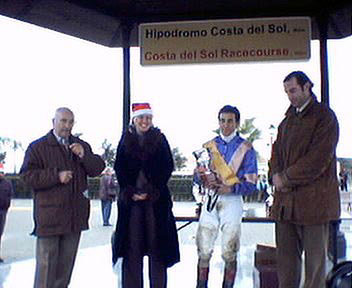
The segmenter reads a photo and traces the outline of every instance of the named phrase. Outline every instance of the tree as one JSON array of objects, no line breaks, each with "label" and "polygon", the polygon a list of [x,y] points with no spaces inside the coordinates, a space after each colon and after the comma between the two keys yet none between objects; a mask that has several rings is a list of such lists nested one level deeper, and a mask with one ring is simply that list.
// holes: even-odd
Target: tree
[{"label": "tree", "polygon": [[14,172],[16,175],[16,151],[19,149],[23,150],[22,143],[19,141],[6,137],[0,137],[0,162],[5,162],[6,155],[6,151],[2,151],[6,146],[13,150],[14,154]]},{"label": "tree", "polygon": [[8,143],[10,139],[6,137],[0,137],[0,163],[4,163],[5,161],[6,155],[6,151],[3,151],[4,148],[3,147]]},{"label": "tree", "polygon": [[178,147],[174,148],[173,148],[171,152],[173,157],[176,170],[178,171],[187,166],[186,165],[187,158],[183,156],[181,152],[180,152]]},{"label": "tree", "polygon": [[0,152],[0,163],[4,163],[6,161],[4,161],[6,157],[6,152]]},{"label": "tree", "polygon": [[[253,123],[255,119],[256,118],[252,118],[248,119],[245,119],[243,124],[238,128],[238,132],[248,141],[251,143],[252,143],[256,140],[260,139],[261,133],[261,131],[255,127]],[[220,134],[220,128],[217,129],[212,132],[215,132],[216,134]]]},{"label": "tree", "polygon": [[101,156],[102,158],[105,162],[108,167],[113,167],[115,161],[116,155],[116,149],[114,148],[112,148],[112,144],[108,142],[105,138],[101,146],[104,151],[102,155]]},{"label": "tree", "polygon": [[261,131],[255,127],[253,123],[255,119],[256,118],[252,118],[248,119],[245,119],[244,123],[239,127],[238,132],[244,136],[250,143],[253,143],[254,141],[259,139],[261,135]]},{"label": "tree", "polygon": [[19,149],[23,150],[22,143],[19,141],[15,140],[11,140],[11,144],[10,146],[11,148],[14,152],[14,174],[16,174],[17,173],[16,168],[16,151]]}]

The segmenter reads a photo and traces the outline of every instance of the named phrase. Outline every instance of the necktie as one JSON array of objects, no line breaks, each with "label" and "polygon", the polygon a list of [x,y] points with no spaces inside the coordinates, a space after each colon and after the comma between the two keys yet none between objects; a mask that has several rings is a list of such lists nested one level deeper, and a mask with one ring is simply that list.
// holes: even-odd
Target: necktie
[{"label": "necktie", "polygon": [[66,150],[68,150],[69,142],[67,138],[62,138],[64,137],[60,138],[60,143],[64,146]]}]

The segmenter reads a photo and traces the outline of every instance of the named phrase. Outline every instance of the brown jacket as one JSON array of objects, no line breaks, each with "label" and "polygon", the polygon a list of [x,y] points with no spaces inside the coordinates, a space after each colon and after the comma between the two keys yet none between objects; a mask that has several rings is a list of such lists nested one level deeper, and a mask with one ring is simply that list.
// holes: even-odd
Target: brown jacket
[{"label": "brown jacket", "polygon": [[[77,232],[88,229],[88,221],[90,209],[89,200],[85,197],[83,193],[87,188],[87,176],[98,176],[103,170],[105,166],[104,162],[99,155],[94,155],[89,144],[76,137],[70,136],[70,143],[80,143],[84,148],[84,157],[81,159],[58,143],[56,138],[51,130],[48,134],[37,140],[31,143],[27,149],[21,171],[21,176],[26,183],[33,188],[34,196],[34,205],[33,209],[35,226],[33,233],[38,236],[49,236]],[[68,184],[61,184],[57,173],[64,170],[73,170],[73,178]]]},{"label": "brown jacket", "polygon": [[336,155],[335,151],[338,140],[339,132],[338,122],[333,111],[323,104],[317,102],[314,96],[312,102],[298,115],[295,114],[295,108],[291,106],[286,112],[286,116],[279,126],[277,140],[274,142],[271,163],[272,174],[279,173],[283,177],[284,187],[281,191],[276,191],[272,211],[272,216],[279,221],[288,221],[296,224],[307,225],[322,224],[334,219],[338,219],[340,214],[340,202],[336,169]]}]

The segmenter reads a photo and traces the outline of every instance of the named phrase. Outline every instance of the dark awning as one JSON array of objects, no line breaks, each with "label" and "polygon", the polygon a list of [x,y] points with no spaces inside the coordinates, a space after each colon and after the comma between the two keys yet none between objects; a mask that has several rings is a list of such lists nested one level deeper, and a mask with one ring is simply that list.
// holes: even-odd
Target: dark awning
[{"label": "dark awning", "polygon": [[[258,18],[266,17],[309,16],[312,20],[312,39],[319,39],[318,21],[327,21],[328,25],[327,38],[336,39],[346,37],[352,34],[352,28],[351,18],[352,4],[350,0],[214,0],[176,0],[170,1],[162,0],[67,0],[0,0],[0,14],[93,42],[110,47],[138,46],[138,24],[148,22],[185,21],[190,20],[223,19]],[[124,28],[131,29],[130,39],[123,46],[122,32]]]}]

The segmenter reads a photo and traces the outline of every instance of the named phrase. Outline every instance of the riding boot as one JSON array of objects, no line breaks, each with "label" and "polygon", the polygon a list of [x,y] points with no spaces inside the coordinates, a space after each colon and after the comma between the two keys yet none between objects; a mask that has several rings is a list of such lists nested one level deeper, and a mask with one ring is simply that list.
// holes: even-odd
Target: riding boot
[{"label": "riding boot", "polygon": [[207,288],[208,286],[208,280],[209,270],[209,266],[204,267],[203,268],[198,261],[197,274],[197,284],[196,288]]},{"label": "riding boot", "polygon": [[235,261],[233,262],[227,263],[225,264],[225,268],[223,282],[222,288],[233,288],[234,286],[235,279],[237,267],[237,262]]}]

